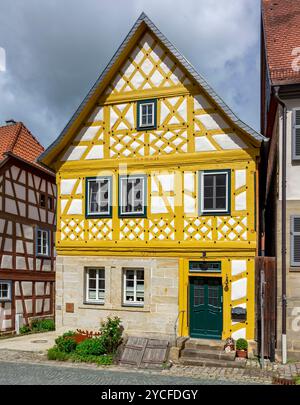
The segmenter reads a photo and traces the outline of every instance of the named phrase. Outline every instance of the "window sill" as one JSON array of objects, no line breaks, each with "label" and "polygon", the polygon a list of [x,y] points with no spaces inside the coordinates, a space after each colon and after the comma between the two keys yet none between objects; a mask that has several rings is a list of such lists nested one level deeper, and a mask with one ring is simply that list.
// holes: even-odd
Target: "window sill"
[{"label": "window sill", "polygon": [[199,215],[202,216],[231,216],[231,212],[225,211],[226,212],[222,211],[212,211],[210,212],[200,212]]},{"label": "window sill", "polygon": [[101,310],[110,311],[119,312],[117,311],[124,312],[136,312],[136,311],[145,313],[149,313],[150,309],[149,305],[143,306],[123,306],[125,305],[119,306],[115,306],[102,304],[87,304],[83,303],[83,305],[79,306],[78,309]]},{"label": "window sill", "polygon": [[130,304],[132,303],[124,303],[123,302],[122,307],[129,307],[140,308],[144,308],[144,304],[140,304],[134,303]]},{"label": "window sill", "polygon": [[300,266],[298,267],[294,266],[296,267],[290,267],[289,270],[291,272],[300,272]]},{"label": "window sill", "polygon": [[103,306],[106,304],[103,302],[92,302],[86,301],[82,303],[85,305],[90,305],[95,306],[93,305],[99,306]]}]

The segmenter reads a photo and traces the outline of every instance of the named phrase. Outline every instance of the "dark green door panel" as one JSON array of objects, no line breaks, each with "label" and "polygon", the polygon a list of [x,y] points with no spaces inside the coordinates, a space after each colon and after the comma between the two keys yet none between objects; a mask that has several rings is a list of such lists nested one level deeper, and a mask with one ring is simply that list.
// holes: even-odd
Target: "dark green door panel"
[{"label": "dark green door panel", "polygon": [[189,306],[190,312],[190,336],[197,338],[206,338],[221,339],[222,335],[223,318],[222,309],[222,281],[220,277],[191,277],[190,280]]}]

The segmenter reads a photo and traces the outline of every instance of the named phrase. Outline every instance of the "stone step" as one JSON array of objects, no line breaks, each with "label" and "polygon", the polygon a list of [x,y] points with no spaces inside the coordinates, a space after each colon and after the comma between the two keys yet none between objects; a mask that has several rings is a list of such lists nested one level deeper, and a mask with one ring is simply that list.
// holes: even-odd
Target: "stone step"
[{"label": "stone step", "polygon": [[182,352],[182,357],[186,358],[201,359],[201,360],[206,359],[220,360],[233,361],[235,360],[235,352],[231,352],[227,353],[224,351],[215,350],[211,350],[205,349],[207,350],[199,349],[193,349],[185,348]]},{"label": "stone step", "polygon": [[196,349],[205,350],[215,350],[220,351],[224,349],[224,347],[225,341],[218,340],[198,339],[189,339],[189,340],[185,342],[185,348],[189,349],[193,349],[198,350]]},{"label": "stone step", "polygon": [[241,358],[237,361],[218,360],[208,359],[198,359],[183,357],[179,358],[179,363],[184,365],[195,366],[212,367],[239,368],[245,368],[246,364],[246,361],[241,361]]}]

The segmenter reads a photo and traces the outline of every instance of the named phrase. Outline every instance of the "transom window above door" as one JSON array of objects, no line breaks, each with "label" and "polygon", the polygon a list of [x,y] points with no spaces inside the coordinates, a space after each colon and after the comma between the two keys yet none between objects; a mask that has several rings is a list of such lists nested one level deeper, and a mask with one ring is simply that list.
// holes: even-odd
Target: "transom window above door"
[{"label": "transom window above door", "polygon": [[208,214],[212,213],[214,215],[219,213],[226,214],[230,214],[230,170],[225,170],[221,171],[206,171],[200,172],[200,206],[201,214]]},{"label": "transom window above door", "polygon": [[119,176],[119,215],[122,216],[135,217],[146,216],[146,179],[147,179],[145,175],[138,175],[134,176]]},{"label": "transom window above door", "polygon": [[111,217],[112,211],[112,177],[107,177],[87,178],[86,183],[86,202],[87,200],[86,215],[88,217]]},{"label": "transom window above door", "polygon": [[157,101],[154,99],[152,100],[148,100],[138,101],[137,104],[137,129],[139,130],[152,129],[156,128]]}]

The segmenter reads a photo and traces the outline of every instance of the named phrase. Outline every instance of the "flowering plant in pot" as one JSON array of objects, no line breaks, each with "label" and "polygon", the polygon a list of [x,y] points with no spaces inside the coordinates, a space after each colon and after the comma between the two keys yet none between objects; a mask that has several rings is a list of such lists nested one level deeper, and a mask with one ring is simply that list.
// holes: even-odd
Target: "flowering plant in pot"
[{"label": "flowering plant in pot", "polygon": [[236,342],[236,356],[242,358],[247,358],[248,350],[248,344],[247,340],[243,339],[244,338],[239,338]]}]

